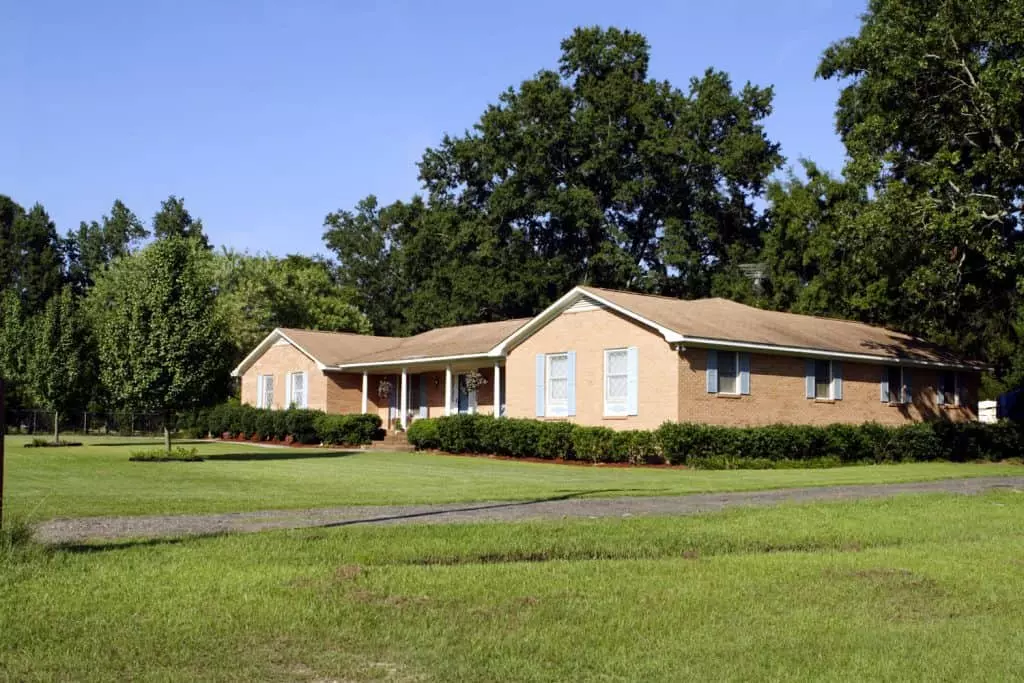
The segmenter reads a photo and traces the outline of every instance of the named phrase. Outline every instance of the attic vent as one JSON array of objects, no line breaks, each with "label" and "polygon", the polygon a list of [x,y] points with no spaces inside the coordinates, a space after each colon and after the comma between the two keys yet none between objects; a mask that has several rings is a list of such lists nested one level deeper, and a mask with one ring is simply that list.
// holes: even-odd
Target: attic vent
[{"label": "attic vent", "polygon": [[598,310],[604,308],[603,305],[587,297],[583,296],[565,310],[568,313],[578,313]]}]

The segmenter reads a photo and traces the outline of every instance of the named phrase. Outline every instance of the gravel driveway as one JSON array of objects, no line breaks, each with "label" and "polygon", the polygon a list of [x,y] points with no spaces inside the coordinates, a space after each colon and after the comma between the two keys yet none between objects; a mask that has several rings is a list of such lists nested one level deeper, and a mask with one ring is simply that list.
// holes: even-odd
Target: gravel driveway
[{"label": "gravel driveway", "polygon": [[357,506],[296,510],[276,510],[225,514],[81,518],[52,520],[38,525],[36,538],[49,543],[66,543],[151,537],[165,537],[312,527],[335,527],[360,524],[424,524],[581,518],[691,515],[733,507],[761,507],[790,502],[837,501],[886,497],[903,494],[946,493],[973,495],[996,489],[1024,490],[1024,477],[987,477],[894,484],[829,486],[744,492],[653,497],[584,498],[577,494],[537,500],[386,506]]}]

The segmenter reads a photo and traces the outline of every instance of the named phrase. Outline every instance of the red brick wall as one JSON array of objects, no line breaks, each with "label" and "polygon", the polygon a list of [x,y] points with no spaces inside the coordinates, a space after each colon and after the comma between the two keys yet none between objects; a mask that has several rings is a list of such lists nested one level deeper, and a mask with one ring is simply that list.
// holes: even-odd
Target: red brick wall
[{"label": "red brick wall", "polygon": [[842,361],[843,398],[834,402],[805,399],[805,358],[751,353],[750,394],[741,397],[706,393],[706,374],[707,350],[690,348],[679,355],[679,421],[741,426],[781,423],[803,424],[860,423],[872,421],[892,425],[932,419],[968,420],[976,418],[978,373],[960,373],[961,380],[966,382],[966,405],[958,407],[938,406],[935,401],[939,372],[924,368],[909,368],[913,402],[907,405],[891,405],[880,401],[880,388],[883,366]]}]

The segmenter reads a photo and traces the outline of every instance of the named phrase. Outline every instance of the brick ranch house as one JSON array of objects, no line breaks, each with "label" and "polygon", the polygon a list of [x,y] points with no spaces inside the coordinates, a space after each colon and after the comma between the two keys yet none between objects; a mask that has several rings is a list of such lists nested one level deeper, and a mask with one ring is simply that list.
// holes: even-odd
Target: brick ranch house
[{"label": "brick ranch house", "polygon": [[[890,424],[939,419],[962,421],[975,419],[981,366],[914,337],[861,323],[762,310],[722,299],[684,300],[579,286],[533,318],[435,329],[406,339],[291,329],[274,329],[232,373],[241,379],[242,402],[261,407],[283,408],[291,404],[336,413],[376,412],[389,428],[421,418],[460,413],[482,413],[609,426],[616,429],[655,428],[667,420],[743,426],[780,423],[813,424],[876,422]],[[466,374],[478,371],[487,383],[467,391]]]}]

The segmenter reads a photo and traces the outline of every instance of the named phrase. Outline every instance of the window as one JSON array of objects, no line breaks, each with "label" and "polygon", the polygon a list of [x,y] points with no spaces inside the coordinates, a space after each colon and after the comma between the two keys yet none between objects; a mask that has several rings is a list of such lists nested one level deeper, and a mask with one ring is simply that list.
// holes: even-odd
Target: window
[{"label": "window", "polygon": [[274,377],[271,375],[262,375],[258,377],[258,384],[257,407],[262,408],[272,408],[274,404]]},{"label": "window", "polygon": [[904,390],[903,368],[898,366],[889,366],[887,369],[887,384],[888,394],[887,401],[892,404],[909,403],[909,398]]},{"label": "window", "polygon": [[605,351],[605,366],[604,415],[619,416],[628,415],[629,373],[628,349],[613,349]]},{"label": "window", "polygon": [[828,399],[832,398],[831,385],[832,387],[832,371],[831,362],[827,360],[816,360],[814,364],[814,398],[819,399]]},{"label": "window", "polygon": [[567,415],[568,405],[569,361],[567,352],[558,354],[548,354],[547,359],[547,395],[548,415]]},{"label": "window", "polygon": [[940,381],[938,403],[942,405],[954,406],[959,404],[957,388],[958,390],[957,374],[953,371],[943,371],[940,375]]},{"label": "window", "polygon": [[290,390],[290,396],[289,405],[300,408],[307,408],[307,402],[306,379],[306,373],[302,372],[289,374]]},{"label": "window", "polygon": [[738,363],[739,353],[730,351],[718,351],[718,389],[719,393],[728,394],[736,394],[740,393],[738,384],[739,372]]}]

